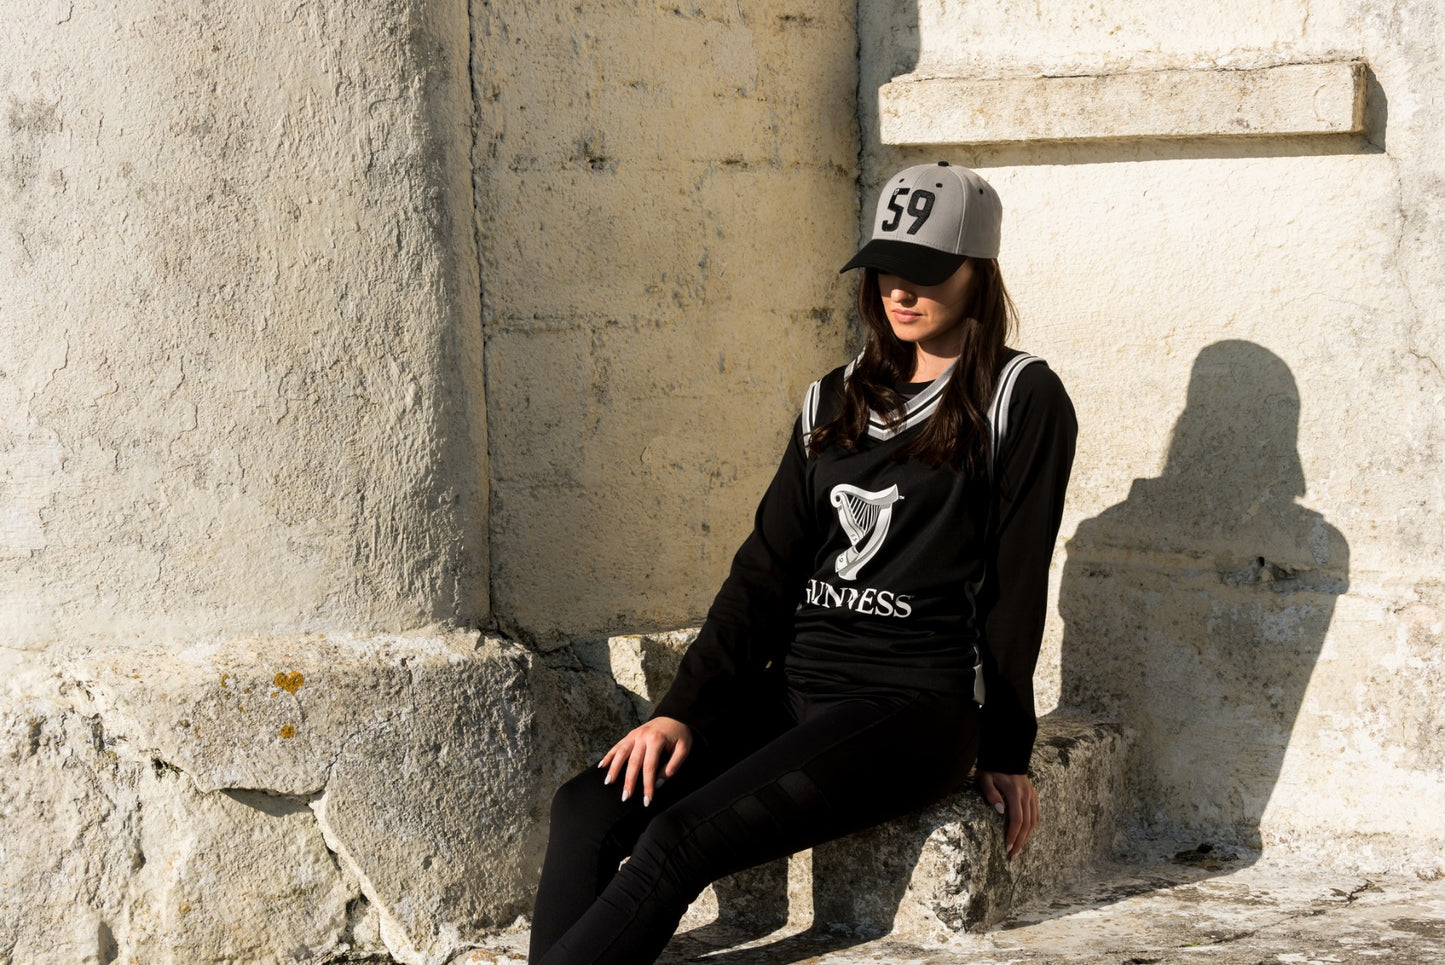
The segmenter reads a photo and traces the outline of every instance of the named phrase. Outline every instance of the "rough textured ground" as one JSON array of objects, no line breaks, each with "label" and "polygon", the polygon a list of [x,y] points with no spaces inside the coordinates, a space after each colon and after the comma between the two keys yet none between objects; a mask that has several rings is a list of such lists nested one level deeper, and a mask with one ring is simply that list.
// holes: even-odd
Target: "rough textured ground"
[{"label": "rough textured ground", "polygon": [[[1164,852],[1109,866],[1097,881],[1081,885],[1067,898],[1023,909],[997,930],[960,937],[954,945],[925,947],[887,940],[813,933],[795,926],[754,938],[710,925],[679,934],[660,961],[666,965],[703,961],[712,965],[846,965],[881,962],[899,965],[1177,965],[1196,962],[1211,965],[1435,965],[1445,961],[1445,879],[1425,881],[1413,876],[1332,872],[1308,856],[1254,858],[1220,853],[1173,855]],[[527,933],[520,929],[498,937],[489,949],[473,951],[453,961],[458,965],[520,965],[525,959]]]}]

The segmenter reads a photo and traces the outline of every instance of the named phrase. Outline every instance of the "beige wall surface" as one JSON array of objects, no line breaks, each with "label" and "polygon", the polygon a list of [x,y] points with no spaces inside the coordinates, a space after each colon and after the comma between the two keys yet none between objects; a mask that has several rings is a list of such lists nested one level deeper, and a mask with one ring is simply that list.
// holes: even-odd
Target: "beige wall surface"
[{"label": "beige wall surface", "polygon": [[[1441,5],[1378,2],[1070,5],[866,2],[859,9],[866,218],[878,181],[905,164],[941,157],[981,169],[1005,200],[1002,265],[1024,316],[1020,345],[1046,357],[1068,385],[1079,412],[1081,439],[1055,574],[1062,618],[1051,623],[1041,670],[1040,710],[1062,701],[1119,712],[1137,731],[1136,804],[1151,823],[1270,843],[1338,838],[1352,857],[1438,865],[1445,813],[1423,804],[1445,793],[1445,727],[1442,722],[1445,511],[1438,471],[1442,444],[1441,308],[1445,301],[1442,147]],[[879,143],[876,89],[896,77],[1019,77],[1168,69],[1219,70],[1360,57],[1369,65],[1366,136],[1112,140],[1106,125],[1085,141],[892,148]],[[1094,107],[1077,103],[1082,125]]]},{"label": "beige wall surface", "polygon": [[835,273],[851,252],[856,218],[855,38],[851,6],[801,0],[783,4],[610,2],[570,7],[492,0],[474,5],[474,74],[479,112],[476,159],[492,483],[492,590],[495,616],[504,629],[530,639],[555,639],[559,633],[687,625],[700,619],[747,529],[808,383],[845,358],[849,288]]},{"label": "beige wall surface", "polygon": [[[1040,709],[1081,706],[1120,717],[1133,731],[1130,803],[1152,830],[1299,848],[1357,864],[1444,875],[1445,531],[1440,323],[1445,300],[1445,1],[1289,0],[1203,4],[928,1],[538,4],[509,0],[337,0],[324,4],[63,0],[15,5],[0,36],[0,537],[0,840],[42,843],[0,851],[0,951],[37,962],[262,960],[274,948],[440,962],[529,907],[550,791],[636,720],[687,638],[618,638],[552,650],[571,635],[696,624],[744,535],[809,381],[848,356],[851,279],[838,278],[883,177],[903,165],[941,157],[983,170],[1006,202],[1003,264],[1025,319],[1019,344],[1046,357],[1072,391],[1082,427],[1040,677]],[[1120,139],[1105,106],[1056,91],[1141,90],[1140,72],[1166,72],[1191,124],[1144,118],[1133,131],[1227,131],[1248,78],[1190,88],[1189,73],[1367,63],[1366,134]],[[1007,112],[1008,144],[886,147],[879,136],[877,89],[896,78],[984,80],[1071,112],[1067,141],[1031,139],[1027,109]],[[1299,85],[1280,84],[1280,118],[1311,120]],[[1039,75],[1117,79],[1032,86]],[[527,645],[478,633],[489,622]]]},{"label": "beige wall surface", "polygon": [[0,422],[0,634],[8,646],[40,647],[95,635],[163,640],[286,629],[396,630],[438,620],[481,621],[487,613],[480,330],[468,157],[470,109],[464,5],[419,0],[266,6],[232,0],[208,4],[78,1],[15,5],[0,42]]}]

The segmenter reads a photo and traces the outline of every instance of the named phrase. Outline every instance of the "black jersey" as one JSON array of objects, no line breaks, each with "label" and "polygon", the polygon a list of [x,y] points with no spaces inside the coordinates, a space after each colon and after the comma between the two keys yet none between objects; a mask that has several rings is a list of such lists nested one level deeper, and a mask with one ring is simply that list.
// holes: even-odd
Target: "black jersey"
[{"label": "black jersey", "polygon": [[1048,575],[1078,432],[1072,404],[1059,378],[1040,359],[1018,370],[1011,398],[993,422],[1002,436],[991,473],[969,474],[898,457],[929,418],[949,372],[909,396],[904,423],[891,431],[876,417],[867,435],[852,452],[835,445],[817,456],[806,453],[805,440],[815,410],[831,418],[850,367],[837,368],[811,387],[776,474],[756,512],[753,531],[734,557],[733,565],[671,687],[652,713],[682,720],[704,741],[756,699],[767,699],[783,682],[814,693],[861,694],[927,689],[981,700],[980,770],[1025,773],[1036,732],[1032,680],[1045,620]]}]

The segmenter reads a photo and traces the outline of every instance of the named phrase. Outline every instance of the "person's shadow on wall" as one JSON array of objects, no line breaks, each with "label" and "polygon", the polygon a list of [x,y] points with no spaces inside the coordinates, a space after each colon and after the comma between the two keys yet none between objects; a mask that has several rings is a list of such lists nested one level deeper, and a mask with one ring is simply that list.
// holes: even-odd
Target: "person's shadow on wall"
[{"label": "person's shadow on wall", "polygon": [[1069,545],[1058,604],[1065,626],[1062,654],[1062,704],[1117,715],[1135,732],[1129,780],[1138,816],[1152,833],[1258,849],[1262,816],[1276,786],[1287,747],[1338,598],[1348,588],[1349,548],[1341,533],[1317,513],[1298,504],[1307,487],[1297,449],[1301,399],[1290,370],[1278,356],[1249,341],[1221,341],[1203,349],[1194,363],[1184,410],[1175,424],[1165,466],[1158,478],[1136,479],[1126,499],[1079,525]]}]

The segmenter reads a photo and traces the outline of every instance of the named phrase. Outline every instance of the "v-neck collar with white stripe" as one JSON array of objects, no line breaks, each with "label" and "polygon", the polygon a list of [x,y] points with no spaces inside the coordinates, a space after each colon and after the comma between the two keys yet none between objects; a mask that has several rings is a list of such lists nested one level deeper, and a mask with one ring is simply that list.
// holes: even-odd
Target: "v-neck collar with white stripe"
[{"label": "v-neck collar with white stripe", "polygon": [[[867,433],[878,441],[886,441],[926,421],[936,409],[948,380],[957,364],[956,358],[945,370],[914,396],[905,399],[903,420],[891,429],[882,415],[870,409]],[[861,354],[845,368],[844,376],[845,382],[861,358]]]}]

